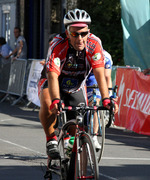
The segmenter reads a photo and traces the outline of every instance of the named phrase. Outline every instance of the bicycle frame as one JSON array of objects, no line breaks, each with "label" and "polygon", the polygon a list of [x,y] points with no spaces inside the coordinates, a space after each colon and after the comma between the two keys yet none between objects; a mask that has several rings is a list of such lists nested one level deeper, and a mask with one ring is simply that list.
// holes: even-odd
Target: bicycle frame
[{"label": "bicycle frame", "polygon": [[[62,149],[64,147],[63,144],[63,139],[65,132],[70,125],[74,125],[76,129],[75,139],[72,151],[72,155],[74,151],[76,154],[77,159],[74,159],[73,163],[76,164],[74,161],[76,160],[78,164],[78,169],[79,173],[82,167],[80,166],[82,163],[80,157],[82,152],[82,148],[80,142],[82,137],[84,139],[88,138],[88,142],[91,143],[85,147],[90,148],[88,151],[90,152],[92,147],[92,153],[95,153],[95,149],[92,140],[90,140],[90,136],[86,133],[84,123],[84,118],[86,111],[93,110],[98,110],[99,108],[104,109],[106,109],[102,107],[98,107],[94,106],[94,107],[85,106],[85,104],[81,102],[80,106],[69,108],[71,107],[66,107],[62,110],[64,111],[68,111],[66,110],[71,109],[72,111],[76,111],[76,119],[74,120],[68,120],[70,121],[66,122],[66,117],[65,113],[61,113],[59,122],[55,124],[57,124],[60,130],[58,140],[59,145],[60,143],[60,147],[62,144]],[[64,162],[66,164],[68,164],[69,160],[64,157],[62,159],[61,156],[59,160],[60,162],[60,167],[64,166]],[[89,178],[95,177],[94,173],[91,173],[93,174],[87,176],[80,174],[78,178],[82,179]],[[62,171],[59,173],[53,169],[52,170],[51,165],[47,166],[49,167],[48,172],[51,172],[51,177],[53,172],[54,173],[57,174],[61,176]],[[95,159],[94,164],[96,164],[96,166],[93,166],[92,162],[90,166],[91,168],[95,167],[97,168],[96,171],[98,177],[98,168],[97,159]],[[89,161],[90,161],[94,160],[92,158],[97,156],[94,156],[89,153]],[[71,170],[74,167],[70,165]],[[86,136],[86,137],[83,136],[87,135]],[[67,177],[63,178],[66,179],[66,178]],[[66,172],[67,173],[70,171]],[[62,124],[62,128],[61,126]],[[72,175],[74,175],[73,173]],[[83,128],[80,128],[81,127]],[[62,140],[62,143],[61,142]],[[64,153],[64,150],[63,151]],[[71,157],[72,159],[72,156]],[[70,160],[71,162],[71,159]],[[50,162],[51,164],[51,161]]]}]

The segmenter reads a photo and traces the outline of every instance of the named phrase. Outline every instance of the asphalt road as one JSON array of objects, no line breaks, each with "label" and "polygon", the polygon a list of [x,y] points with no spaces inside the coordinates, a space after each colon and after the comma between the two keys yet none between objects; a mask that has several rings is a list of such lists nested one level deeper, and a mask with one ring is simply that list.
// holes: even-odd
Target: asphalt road
[{"label": "asphalt road", "polygon": [[[41,167],[46,167],[42,165],[47,163],[45,149],[45,136],[38,117],[38,108],[34,112],[32,108],[26,108],[20,105],[11,106],[9,100],[4,102],[0,103],[0,180],[43,180],[43,172]],[[105,147],[103,157],[99,165],[100,173],[100,180],[150,180],[150,136],[139,135],[125,130],[120,128],[113,127],[113,128],[106,129],[106,136]],[[59,179],[54,176],[54,180]]]}]

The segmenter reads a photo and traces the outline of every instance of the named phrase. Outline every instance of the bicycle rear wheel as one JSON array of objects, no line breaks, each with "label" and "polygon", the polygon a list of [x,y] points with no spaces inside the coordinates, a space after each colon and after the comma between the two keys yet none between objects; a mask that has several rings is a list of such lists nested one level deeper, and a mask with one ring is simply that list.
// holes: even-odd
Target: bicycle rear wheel
[{"label": "bicycle rear wheel", "polygon": [[102,157],[103,152],[104,150],[105,136],[105,123],[104,118],[103,111],[98,110],[100,111],[97,112],[98,116],[98,120],[99,124],[98,122],[99,126],[97,136],[98,141],[101,146],[101,149],[99,150],[96,149],[96,154],[98,159],[98,163],[99,163]]},{"label": "bicycle rear wheel", "polygon": [[81,135],[79,139],[80,148],[79,148],[76,156],[75,165],[75,180],[81,179],[80,180],[84,179],[88,179],[99,180],[99,169],[97,160],[96,155],[95,149],[93,143],[89,134],[85,133]]},{"label": "bicycle rear wheel", "polygon": [[[98,160],[98,164],[100,161],[104,150],[105,136],[105,124],[103,112],[104,111],[100,110],[98,111],[97,112],[97,118],[98,124],[97,122],[98,129],[97,134],[96,132],[98,142],[101,148],[100,149],[96,149],[95,147],[96,151],[96,156]],[[90,118],[89,133],[91,136],[92,138],[95,135],[93,127],[94,119],[94,112],[91,112],[90,114]]]},{"label": "bicycle rear wheel", "polygon": [[105,127],[106,127],[109,121],[109,112],[110,114],[109,110],[103,110],[104,119],[105,123]]}]

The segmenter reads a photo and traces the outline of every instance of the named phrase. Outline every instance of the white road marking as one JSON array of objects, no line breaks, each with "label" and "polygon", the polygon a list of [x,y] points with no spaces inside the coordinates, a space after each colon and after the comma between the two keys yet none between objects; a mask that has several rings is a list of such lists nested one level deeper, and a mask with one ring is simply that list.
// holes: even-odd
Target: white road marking
[{"label": "white road marking", "polygon": [[107,160],[129,160],[142,161],[140,160],[146,161],[150,161],[150,158],[130,158],[116,157],[102,157],[102,159]]},{"label": "white road marking", "polygon": [[[150,161],[150,158],[131,158],[117,157],[102,157],[102,159],[107,160],[129,160],[142,161],[142,160],[145,161]],[[41,155],[46,156],[46,154],[40,152],[29,148],[15,143],[2,139],[0,139],[0,141],[13,145],[21,148],[24,149],[34,152]]]},{"label": "white road marking", "polygon": [[[144,135],[138,136],[132,136],[131,138],[131,135],[119,135],[119,137],[124,137],[129,138],[127,137],[134,139],[138,139],[136,138],[141,139],[147,139],[149,137],[147,136],[142,136]],[[118,137],[118,134],[114,134],[108,133],[105,135],[114,136]]]},{"label": "white road marking", "polygon": [[42,155],[42,156],[47,157],[46,154],[40,152],[26,147],[12,142],[2,139],[0,139],[0,141],[13,145],[23,149],[25,149],[32,152]]},{"label": "white road marking", "polygon": [[4,120],[0,120],[1,122],[8,121],[12,121],[14,119],[2,119]]},{"label": "white road marking", "polygon": [[[13,119],[4,119],[0,120],[0,122],[11,121],[15,120]],[[32,116],[22,116],[23,118],[27,117],[32,118],[36,118]],[[38,124],[41,125],[41,123],[36,121],[34,121],[34,124]],[[17,115],[13,115],[16,117],[17,117]],[[18,117],[20,117],[19,115]]]},{"label": "white road marking", "polygon": [[13,115],[11,116],[22,118],[20,117],[25,118],[29,118],[38,119],[38,117],[34,116],[21,115]]}]

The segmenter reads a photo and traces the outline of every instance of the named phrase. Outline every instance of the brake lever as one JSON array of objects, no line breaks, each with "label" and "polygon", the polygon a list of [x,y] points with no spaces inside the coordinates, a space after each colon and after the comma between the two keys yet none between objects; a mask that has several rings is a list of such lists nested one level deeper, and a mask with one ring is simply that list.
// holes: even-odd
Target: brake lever
[{"label": "brake lever", "polygon": [[115,106],[114,101],[112,97],[110,97],[110,101],[111,101],[110,105],[110,109],[113,113],[114,112]]},{"label": "brake lever", "polygon": [[55,125],[53,126],[54,128],[55,129],[61,126],[62,120],[62,100],[60,100],[58,104],[58,109],[60,112],[59,116],[57,116],[57,119]]}]

